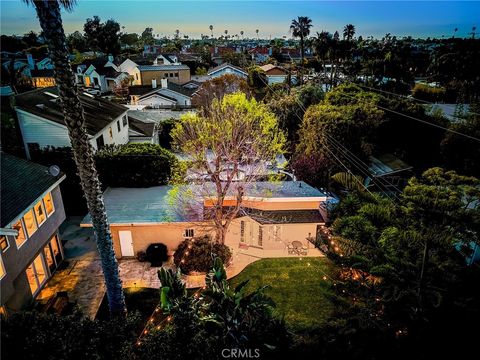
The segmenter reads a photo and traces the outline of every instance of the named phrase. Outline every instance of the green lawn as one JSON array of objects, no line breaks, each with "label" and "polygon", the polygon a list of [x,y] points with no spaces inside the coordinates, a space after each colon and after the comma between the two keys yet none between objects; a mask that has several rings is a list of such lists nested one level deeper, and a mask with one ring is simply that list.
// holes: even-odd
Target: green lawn
[{"label": "green lawn", "polygon": [[[249,265],[238,275],[230,281],[234,287],[243,281],[249,279],[247,290],[251,290],[264,285],[270,285],[264,292],[273,298],[280,314],[284,316],[287,324],[293,331],[302,331],[323,325],[333,311],[333,305],[329,299],[331,282],[328,276],[335,278],[336,266],[326,258],[278,258],[273,259],[263,259]],[[327,280],[322,279],[327,274]]]}]

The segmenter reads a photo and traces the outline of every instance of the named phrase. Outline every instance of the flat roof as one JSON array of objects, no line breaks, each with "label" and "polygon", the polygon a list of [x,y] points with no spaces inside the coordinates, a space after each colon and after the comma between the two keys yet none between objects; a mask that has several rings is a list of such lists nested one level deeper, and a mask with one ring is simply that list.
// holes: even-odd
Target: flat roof
[{"label": "flat roof", "polygon": [[[202,221],[204,211],[198,207],[198,202],[192,205],[190,210],[181,209],[174,204],[174,197],[169,193],[175,187],[167,185],[145,188],[108,188],[104,193],[104,200],[109,222],[113,224],[126,224],[182,222]],[[253,197],[276,198],[311,198],[326,197],[326,194],[300,181],[284,181],[280,182],[253,182],[247,192],[247,196]],[[208,188],[203,192],[199,189],[201,185],[191,185],[185,185],[194,194],[208,193]],[[92,223],[88,214],[82,221],[83,226]],[[178,192],[188,192],[186,188]],[[233,186],[231,193],[235,191]]]}]

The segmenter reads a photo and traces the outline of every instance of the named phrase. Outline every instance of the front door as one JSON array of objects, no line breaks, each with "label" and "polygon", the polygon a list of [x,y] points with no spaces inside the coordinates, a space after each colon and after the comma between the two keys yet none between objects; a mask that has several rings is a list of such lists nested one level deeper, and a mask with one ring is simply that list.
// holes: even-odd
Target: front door
[{"label": "front door", "polygon": [[133,243],[131,231],[119,231],[119,235],[121,251],[122,257],[132,257],[134,256]]}]

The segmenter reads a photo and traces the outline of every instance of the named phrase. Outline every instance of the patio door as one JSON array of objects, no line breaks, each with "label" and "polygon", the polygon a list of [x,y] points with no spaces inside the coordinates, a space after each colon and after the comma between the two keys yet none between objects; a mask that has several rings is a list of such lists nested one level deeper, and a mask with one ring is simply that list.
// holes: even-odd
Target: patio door
[{"label": "patio door", "polygon": [[119,231],[119,235],[121,251],[122,257],[134,257],[133,242],[131,231]]}]

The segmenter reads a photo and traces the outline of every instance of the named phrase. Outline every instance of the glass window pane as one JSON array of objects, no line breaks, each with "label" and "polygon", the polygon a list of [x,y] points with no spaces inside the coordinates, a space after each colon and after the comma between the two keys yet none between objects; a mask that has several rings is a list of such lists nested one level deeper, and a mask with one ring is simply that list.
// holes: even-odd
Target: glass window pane
[{"label": "glass window pane", "polygon": [[42,201],[39,201],[34,207],[35,214],[38,226],[39,225],[40,225],[46,220],[46,216]]},{"label": "glass window pane", "polygon": [[18,232],[18,236],[17,234],[16,241],[17,247],[19,247],[24,243],[26,239],[22,224],[21,220],[20,222],[19,220],[14,226],[13,224],[13,229],[17,230]]},{"label": "glass window pane", "polygon": [[54,258],[53,258],[49,243],[44,248],[44,253],[47,265],[50,269],[52,271],[54,270],[56,266],[55,265]]},{"label": "glass window pane", "polygon": [[45,206],[46,211],[49,217],[54,211],[54,206],[52,197],[51,193],[48,193],[43,199]]},{"label": "glass window pane", "polygon": [[0,236],[0,248],[2,252],[6,249],[8,248],[9,244],[8,240],[6,236]]},{"label": "glass window pane", "polygon": [[59,247],[58,243],[58,239],[57,236],[54,236],[50,242],[51,248],[52,246],[53,255],[55,258],[58,264],[61,262],[62,258],[62,254]]},{"label": "glass window pane", "polygon": [[5,271],[2,258],[1,257],[0,255],[0,279],[4,277],[5,273]]},{"label": "glass window pane", "polygon": [[42,258],[41,254],[40,254],[35,258],[34,263],[37,279],[40,285],[46,280],[46,271]]},{"label": "glass window pane", "polygon": [[26,270],[26,274],[30,287],[32,294],[33,294],[37,291],[38,287],[38,286],[35,274],[33,268],[33,264],[31,264]]},{"label": "glass window pane", "polygon": [[37,230],[37,226],[34,217],[32,209],[25,214],[23,218],[27,233],[29,237]]}]

